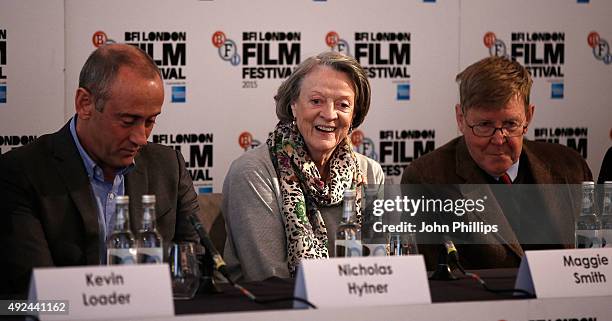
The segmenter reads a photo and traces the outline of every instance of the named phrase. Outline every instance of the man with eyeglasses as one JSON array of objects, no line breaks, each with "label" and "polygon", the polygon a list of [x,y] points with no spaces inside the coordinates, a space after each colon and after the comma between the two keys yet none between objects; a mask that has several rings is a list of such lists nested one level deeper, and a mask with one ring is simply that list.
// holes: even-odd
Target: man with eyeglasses
[{"label": "man with eyeglasses", "polygon": [[[524,136],[533,119],[534,105],[530,103],[531,78],[528,71],[517,62],[502,57],[487,57],[469,66],[455,77],[459,85],[460,101],[455,107],[457,125],[463,135],[412,162],[403,172],[401,184],[579,184],[583,181],[592,179],[592,174],[586,163],[578,153],[562,145],[542,142],[528,141]],[[512,201],[504,203],[496,195],[503,213],[496,217],[495,206],[488,202],[483,221],[496,222],[500,231],[511,231],[504,235],[494,233],[474,235],[471,240],[482,246],[465,246],[461,254],[466,267],[477,268],[508,266],[517,266],[524,250],[538,248],[532,244],[515,244],[519,242],[512,232],[512,227],[516,229],[514,211],[508,210],[513,205]],[[559,212],[547,211],[551,216],[537,221],[563,225],[564,231],[573,227],[571,208],[576,206],[575,201]],[[434,266],[437,256],[429,259],[428,266]],[[456,192],[455,198],[466,197],[465,192]],[[540,226],[532,227],[538,232]],[[564,244],[559,247],[569,246]]]},{"label": "man with eyeglasses", "polygon": [[99,48],[90,55],[82,68],[74,100],[76,114],[56,133],[41,136],[36,141],[0,156],[0,296],[25,294],[33,267],[106,264],[106,241],[113,231],[116,196],[129,195],[132,232],[137,232],[142,223],[142,194],[156,194],[156,214],[157,228],[163,239],[163,244],[166,249],[171,241],[196,241],[197,237],[187,217],[199,211],[197,196],[181,153],[169,147],[147,142],[164,102],[164,84],[157,66],[150,56],[135,46],[123,44],[109,44]]}]

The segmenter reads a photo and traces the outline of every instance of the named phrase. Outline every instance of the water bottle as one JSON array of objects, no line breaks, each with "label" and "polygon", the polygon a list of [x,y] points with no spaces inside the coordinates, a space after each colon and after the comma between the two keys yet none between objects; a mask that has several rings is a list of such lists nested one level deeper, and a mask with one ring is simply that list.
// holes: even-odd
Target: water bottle
[{"label": "water bottle", "polygon": [[602,247],[612,247],[612,181],[605,181],[604,184],[604,193],[602,210],[601,225],[602,229],[601,231],[602,243]]},{"label": "water bottle", "polygon": [[362,252],[361,235],[361,226],[356,220],[355,214],[356,194],[354,189],[344,191],[343,202],[343,210],[342,219],[337,229],[335,244],[335,257],[344,257],[361,256]]},{"label": "water bottle", "polygon": [[601,247],[600,231],[601,227],[600,221],[595,213],[595,186],[594,182],[582,182],[582,203],[580,216],[577,218],[575,228],[575,248],[597,248]]},{"label": "water bottle", "polygon": [[107,265],[131,264],[135,264],[135,255],[136,251],[134,245],[135,245],[134,238],[130,229],[129,218],[129,196],[117,196],[116,200],[115,221],[113,231],[107,242]]},{"label": "water bottle", "polygon": [[155,212],[155,204],[156,200],[155,195],[142,195],[143,213],[142,224],[136,240],[137,254],[137,261],[139,264],[144,263],[163,263],[163,253],[162,238],[157,230],[155,221],[156,217]]},{"label": "water bottle", "polygon": [[387,243],[385,235],[382,233],[378,233],[374,232],[374,228],[375,224],[382,224],[382,216],[374,215],[373,212],[374,202],[378,199],[379,195],[378,196],[379,190],[375,187],[367,187],[365,193],[366,195],[365,200],[362,204],[365,211],[362,210],[362,220],[363,224],[362,233],[362,256],[387,256]]}]

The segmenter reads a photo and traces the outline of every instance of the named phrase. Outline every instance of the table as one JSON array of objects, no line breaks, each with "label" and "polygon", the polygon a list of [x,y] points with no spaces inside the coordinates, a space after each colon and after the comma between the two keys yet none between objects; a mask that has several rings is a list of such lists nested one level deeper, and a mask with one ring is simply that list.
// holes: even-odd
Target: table
[{"label": "table", "polygon": [[[283,309],[292,309],[293,301],[278,302],[264,305],[251,301],[237,290],[227,284],[218,284],[223,293],[212,294],[199,292],[193,300],[174,300],[175,315],[202,313],[208,313],[252,311]],[[488,292],[476,280],[465,278],[453,281],[429,281],[432,303],[472,301],[503,300],[516,300],[521,298],[508,293],[501,294]],[[260,282],[249,282],[240,284],[262,299],[268,299],[293,296],[294,279],[285,279],[273,278]],[[492,289],[513,288],[516,276],[517,269],[492,269],[471,271],[481,276]]]}]

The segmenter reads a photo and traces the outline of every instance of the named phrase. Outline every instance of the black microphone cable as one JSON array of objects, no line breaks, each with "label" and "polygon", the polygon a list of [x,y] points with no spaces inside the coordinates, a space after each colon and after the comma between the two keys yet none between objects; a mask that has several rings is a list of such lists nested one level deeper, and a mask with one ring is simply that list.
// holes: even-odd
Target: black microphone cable
[{"label": "black microphone cable", "polygon": [[306,299],[295,297],[284,297],[272,299],[261,299],[245,288],[232,280],[227,270],[226,264],[211,240],[208,234],[199,220],[195,215],[189,215],[189,219],[194,228],[199,236],[201,245],[208,251],[209,251],[213,260],[215,270],[217,270],[227,281],[231,285],[244,295],[254,302],[261,304],[267,304],[288,301],[296,301],[301,302],[314,309],[318,308]]},{"label": "black microphone cable", "polygon": [[448,264],[457,267],[463,275],[472,279],[475,280],[482,285],[485,290],[494,293],[518,293],[523,294],[523,297],[528,298],[537,298],[534,294],[522,289],[508,288],[510,289],[495,289],[488,286],[488,285],[478,274],[470,272],[466,272],[459,260],[458,252],[454,244],[450,238],[445,238],[444,243],[447,253],[447,260]]}]

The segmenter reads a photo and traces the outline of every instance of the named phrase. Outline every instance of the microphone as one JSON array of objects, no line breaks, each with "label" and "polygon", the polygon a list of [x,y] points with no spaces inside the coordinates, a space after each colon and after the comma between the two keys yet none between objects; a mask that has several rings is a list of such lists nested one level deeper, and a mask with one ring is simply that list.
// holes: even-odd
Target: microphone
[{"label": "microphone", "polygon": [[450,266],[451,265],[455,267],[460,267],[460,269],[463,273],[458,257],[458,253],[454,244],[451,239],[446,235],[442,235],[442,244],[444,247],[439,254],[438,264],[435,271],[432,274],[429,279],[432,280],[457,280],[457,278],[452,272]]},{"label": "microphone", "polygon": [[465,272],[459,260],[458,252],[453,242],[449,237],[445,235],[443,238],[443,244],[446,250],[446,261],[449,266],[458,268],[464,275],[466,273]]},{"label": "microphone", "polygon": [[222,257],[212,242],[208,234],[199,220],[195,215],[189,215],[189,219],[200,239],[200,243],[210,254],[212,258],[214,265],[215,269],[221,273],[226,279],[231,282],[231,280],[227,271],[226,264]]}]

